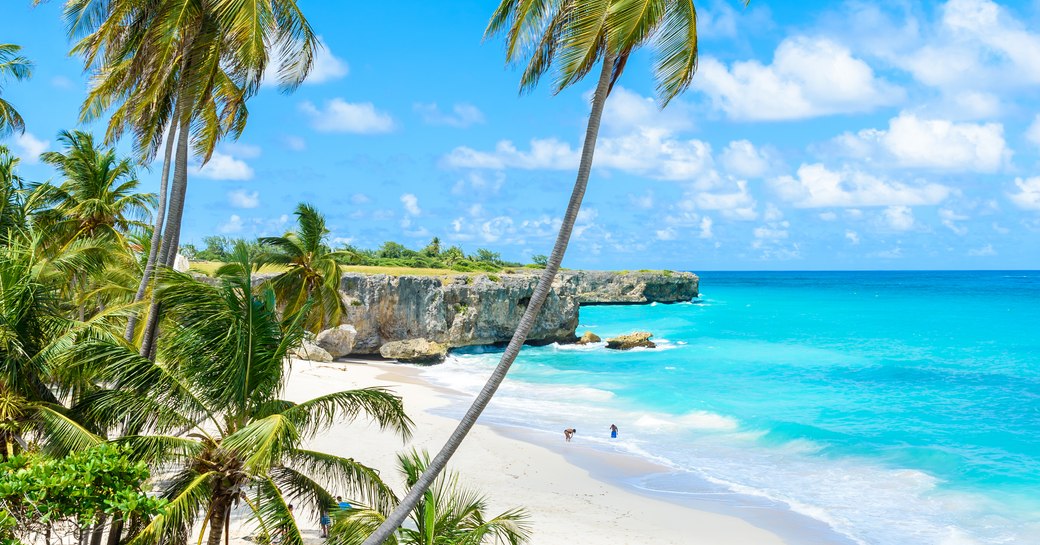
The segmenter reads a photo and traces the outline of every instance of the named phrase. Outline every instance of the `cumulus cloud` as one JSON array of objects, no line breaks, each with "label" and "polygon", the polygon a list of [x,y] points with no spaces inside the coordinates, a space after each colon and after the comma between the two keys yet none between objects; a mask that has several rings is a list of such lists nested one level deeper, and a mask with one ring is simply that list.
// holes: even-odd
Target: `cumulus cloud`
[{"label": "cumulus cloud", "polygon": [[1027,130],[1025,135],[1028,141],[1040,148],[1040,115],[1037,115]]},{"label": "cumulus cloud", "polygon": [[956,234],[962,236],[968,233],[968,229],[959,223],[957,223],[971,219],[967,216],[956,212],[950,209],[939,209],[938,215],[942,224]]},{"label": "cumulus cloud", "polygon": [[755,60],[736,62],[729,67],[712,57],[702,60],[695,87],[709,96],[715,106],[734,120],[780,120],[801,119],[831,114],[869,111],[877,107],[897,104],[905,96],[901,89],[876,76],[870,66],[862,60],[854,57],[846,47],[826,38],[812,38],[802,36],[785,39],[777,48],[771,65],[764,65]]},{"label": "cumulus cloud", "polygon": [[228,193],[228,200],[232,207],[249,209],[258,207],[260,203],[258,190],[250,192],[243,189],[238,189]]},{"label": "cumulus cloud", "polygon": [[1018,190],[1007,195],[1016,206],[1023,209],[1040,211],[1040,177],[1033,177],[1029,178],[1017,178],[1014,183]]},{"label": "cumulus cloud", "polygon": [[378,110],[371,102],[357,103],[351,103],[339,98],[334,98],[326,103],[324,108],[319,109],[316,105],[308,101],[302,103],[299,108],[310,118],[312,127],[321,132],[368,134],[391,132],[396,127],[392,118],[389,114]]},{"label": "cumulus cloud", "polygon": [[797,170],[797,176],[782,176],[771,181],[772,186],[782,198],[798,207],[809,208],[832,207],[933,205],[943,202],[952,192],[948,187],[935,183],[919,182],[912,184],[887,180],[849,167],[839,171],[832,171],[822,164],[804,164]]},{"label": "cumulus cloud", "polygon": [[358,205],[362,205],[371,202],[371,198],[363,193],[356,193],[351,195],[350,200],[351,204]]},{"label": "cumulus cloud", "polygon": [[858,245],[860,242],[860,238],[858,234],[854,231],[850,230],[846,230],[845,234],[845,238],[853,245]]},{"label": "cumulus cloud", "polygon": [[254,175],[254,170],[244,161],[236,158],[231,155],[223,153],[219,151],[214,151],[209,161],[204,165],[200,166],[196,165],[189,168],[190,173],[206,178],[217,180],[250,180]]},{"label": "cumulus cloud", "polygon": [[722,153],[720,161],[726,171],[736,176],[747,178],[760,178],[770,170],[770,159],[763,150],[756,148],[749,140],[738,140],[729,143]]},{"label": "cumulus cloud", "polygon": [[713,228],[714,222],[711,217],[706,216],[701,219],[699,226],[699,232],[698,237],[704,239],[709,239],[714,237]]},{"label": "cumulus cloud", "polygon": [[41,140],[37,138],[29,132],[24,132],[14,136],[14,142],[19,150],[18,156],[24,163],[31,164],[39,163],[39,155],[47,151],[50,145],[50,141]]},{"label": "cumulus cloud", "polygon": [[419,206],[417,197],[414,194],[409,193],[401,195],[400,199],[407,213],[413,215],[421,215],[421,210]]},{"label": "cumulus cloud", "polygon": [[218,227],[218,231],[225,234],[232,234],[241,232],[244,228],[243,219],[238,215],[234,214],[230,216],[227,222],[223,223]]},{"label": "cumulus cloud", "polygon": [[413,108],[421,117],[425,123],[433,125],[440,125],[463,128],[486,121],[484,115],[476,106],[466,103],[457,103],[452,106],[451,112],[442,112],[436,103],[416,103]]},{"label": "cumulus cloud", "polygon": [[907,206],[891,206],[882,211],[882,217],[889,228],[898,231],[906,231],[912,229],[915,225],[915,220],[913,212],[911,208]]},{"label": "cumulus cloud", "polygon": [[997,255],[997,253],[991,244],[987,244],[979,248],[969,249],[968,254],[969,256],[978,257],[984,257]]},{"label": "cumulus cloud", "polygon": [[1009,162],[1012,153],[1005,142],[1001,123],[958,123],[942,119],[922,119],[911,113],[904,112],[891,119],[887,130],[867,129],[854,134],[845,133],[834,140],[839,153],[860,159],[906,167],[928,168],[960,171],[993,172],[999,170]]},{"label": "cumulus cloud", "polygon": [[667,228],[655,231],[656,237],[658,240],[662,240],[667,241],[674,240],[678,238],[678,231],[673,227],[667,227]]}]

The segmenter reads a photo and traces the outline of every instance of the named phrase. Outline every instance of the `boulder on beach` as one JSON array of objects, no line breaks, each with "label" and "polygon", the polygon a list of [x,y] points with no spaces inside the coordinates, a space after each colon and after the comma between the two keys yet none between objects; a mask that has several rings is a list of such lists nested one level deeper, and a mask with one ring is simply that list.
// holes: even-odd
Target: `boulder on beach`
[{"label": "boulder on beach", "polygon": [[344,324],[337,327],[325,330],[319,333],[316,337],[316,344],[327,352],[334,358],[338,358],[350,354],[353,350],[357,332],[354,326],[348,324]]},{"label": "boulder on beach", "polygon": [[305,340],[299,345],[289,351],[289,356],[293,358],[318,362],[330,362],[334,360],[331,354],[316,344]]},{"label": "boulder on beach", "polygon": [[623,335],[607,339],[607,349],[626,350],[639,347],[652,348],[657,346],[649,339],[654,335],[649,332],[637,332]]},{"label": "boulder on beach", "polygon": [[448,350],[448,346],[422,338],[394,341],[383,344],[378,351],[382,357],[405,363],[438,363],[444,360]]},{"label": "boulder on beach", "polygon": [[579,339],[576,343],[580,345],[584,345],[601,342],[602,339],[591,331],[586,331]]}]

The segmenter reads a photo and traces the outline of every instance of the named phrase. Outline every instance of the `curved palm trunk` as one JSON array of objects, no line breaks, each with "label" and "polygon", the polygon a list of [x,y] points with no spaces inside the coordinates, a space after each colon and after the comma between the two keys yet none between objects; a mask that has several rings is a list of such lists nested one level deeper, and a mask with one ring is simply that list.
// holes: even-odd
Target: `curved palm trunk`
[{"label": "curved palm trunk", "polygon": [[[163,226],[165,218],[168,184],[176,132],[176,122],[171,122],[167,134],[157,208],[152,237],[148,256],[138,290],[135,295],[134,302],[139,302],[143,299],[155,267],[159,249],[162,239]],[[127,342],[132,342],[139,317],[139,313],[132,313],[129,319],[124,337]],[[177,118],[177,108],[173,119]]]},{"label": "curved palm trunk", "polygon": [[[157,265],[161,267],[172,267],[175,259],[179,241],[180,223],[182,219],[187,183],[187,172],[188,146],[190,138],[190,116],[184,116],[180,123],[174,167],[173,183],[170,193],[170,200],[162,242],[158,257]],[[153,357],[159,316],[161,310],[157,300],[153,295],[147,322],[143,333],[140,354],[149,358]]]},{"label": "curved palm trunk", "polygon": [[590,173],[604,105],[609,93],[615,55],[608,52],[603,60],[603,65],[593,100],[578,172],[570,200],[553,249],[526,310],[498,365],[461,420],[455,430],[408,493],[376,531],[365,540],[363,545],[380,545],[391,536],[420,501],[467,435],[503,381],[536,321],[563,259],[586,189]]}]

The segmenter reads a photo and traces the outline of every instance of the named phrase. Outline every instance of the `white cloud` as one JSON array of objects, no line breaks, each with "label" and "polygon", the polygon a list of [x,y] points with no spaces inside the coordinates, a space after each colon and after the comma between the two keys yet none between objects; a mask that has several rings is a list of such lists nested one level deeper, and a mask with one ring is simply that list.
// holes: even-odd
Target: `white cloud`
[{"label": "white cloud", "polygon": [[652,192],[649,192],[644,195],[634,195],[630,194],[629,197],[630,202],[638,208],[646,210],[652,209],[654,206],[654,196]]},{"label": "white cloud", "polygon": [[253,169],[245,162],[219,151],[214,151],[209,161],[204,165],[200,167],[197,165],[189,167],[189,172],[202,177],[218,180],[248,180],[252,178],[254,174]]},{"label": "white cloud", "polygon": [[901,205],[905,206],[938,204],[949,196],[952,190],[940,184],[921,182],[910,184],[886,180],[851,168],[846,168],[841,171],[831,171],[821,164],[804,164],[797,170],[797,177],[783,176],[772,180],[771,184],[781,197],[798,207],[809,208],[833,207],[882,206]]},{"label": "white cloud", "polygon": [[990,0],[948,0],[941,9],[941,16],[933,36],[928,36],[919,49],[896,56],[894,60],[923,83],[940,88],[960,87],[975,88],[1033,85],[1040,82],[1040,35],[1030,32],[1029,26],[1018,20],[1003,7]]},{"label": "white cloud", "polygon": [[1040,147],[1040,114],[1038,114],[1033,121],[1027,130],[1025,135],[1028,141],[1029,141],[1038,147]]},{"label": "white cloud", "polygon": [[1032,177],[1030,178],[1016,178],[1015,183],[1019,191],[1015,193],[1009,193],[1008,196],[1015,205],[1023,209],[1040,211],[1040,177]]},{"label": "white cloud", "polygon": [[914,167],[955,170],[961,171],[994,172],[1006,165],[1010,159],[1012,152],[1006,145],[1003,134],[1003,126],[999,123],[958,123],[942,119],[922,119],[911,113],[903,112],[897,117],[891,119],[887,130],[866,129],[855,134],[845,133],[834,140],[840,152],[859,159],[891,164],[901,167]]},{"label": "white cloud", "polygon": [[736,191],[721,193],[701,192],[693,193],[692,202],[698,209],[717,211],[727,218],[746,221],[755,219],[757,216],[755,199],[749,194],[747,181],[735,181]]},{"label": "white cloud", "polygon": [[484,114],[476,106],[466,103],[457,103],[453,105],[451,113],[442,112],[436,103],[416,103],[413,107],[416,112],[420,114],[424,122],[433,125],[443,125],[460,128],[464,128],[476,124],[482,124],[485,120]]},{"label": "white cloud", "polygon": [[938,214],[942,224],[956,234],[962,236],[968,233],[968,229],[956,222],[966,221],[970,219],[968,216],[959,214],[952,210],[943,208],[945,209],[939,209]]},{"label": "white cloud", "polygon": [[824,221],[835,221],[837,218],[837,214],[832,211],[827,211],[819,214],[819,218]]},{"label": "white cloud", "polygon": [[[659,108],[654,98],[645,96],[617,85],[612,91],[605,105],[602,121],[602,133],[610,136],[627,134],[635,130],[647,129],[672,133],[692,127],[692,114],[688,105],[681,101],[673,101],[665,111]],[[586,96],[591,101],[591,92]]]},{"label": "white cloud", "polygon": [[225,234],[229,234],[238,233],[242,231],[244,227],[243,221],[240,216],[234,214],[230,216],[229,220],[218,227],[218,231]]},{"label": "white cloud", "polygon": [[678,233],[676,229],[672,227],[668,227],[662,230],[656,230],[655,234],[658,240],[663,240],[667,241],[674,240],[678,238]]},{"label": "white cloud", "polygon": [[854,57],[846,47],[826,38],[810,38],[802,36],[785,39],[776,49],[772,64],[766,66],[754,60],[733,63],[730,67],[711,57],[702,60],[695,87],[708,95],[715,106],[735,120],[776,120],[799,119],[831,114],[869,111],[877,107],[895,104],[902,100],[904,94],[901,89],[876,76],[868,63]]},{"label": "white cloud", "polygon": [[485,173],[483,172],[469,172],[466,176],[456,182],[452,188],[452,193],[456,195],[464,195],[472,197],[479,196],[488,196],[497,194],[501,189],[505,181],[505,174],[498,172]]},{"label": "white cloud", "polygon": [[49,148],[50,142],[38,139],[28,131],[17,135],[14,138],[14,143],[20,149],[19,157],[24,163],[31,164],[39,163],[39,155],[45,152]]},{"label": "white cloud", "polygon": [[[319,46],[313,59],[311,69],[303,84],[319,84],[343,78],[349,73],[349,67],[347,63],[334,55],[321,36],[317,36]],[[271,58],[263,77],[263,85],[269,86],[278,85],[278,72],[284,57],[279,53]]]},{"label": "white cloud", "polygon": [[969,249],[968,254],[970,256],[978,257],[993,256],[997,254],[991,243],[979,248]]},{"label": "white cloud", "polygon": [[699,236],[700,238],[707,239],[713,238],[713,221],[711,217],[706,216],[701,219]]},{"label": "white cloud", "polygon": [[731,141],[723,151],[721,158],[721,163],[726,171],[737,176],[747,178],[757,178],[766,174],[770,167],[770,161],[762,150],[758,149],[748,140]]},{"label": "white cloud", "polygon": [[481,152],[465,146],[455,148],[442,160],[446,165],[453,167],[498,169],[513,168],[536,170],[540,169],[561,170],[569,170],[577,167],[579,155],[570,145],[554,138],[548,139],[531,139],[530,150],[526,152],[518,150],[511,141],[505,140],[498,142],[493,152]]},{"label": "white cloud", "polygon": [[362,193],[356,193],[350,196],[350,200],[351,204],[358,205],[362,205],[371,202],[371,198],[366,195]]},{"label": "white cloud", "polygon": [[413,215],[421,215],[421,210],[418,204],[418,198],[413,194],[410,193],[401,195],[400,199],[407,213]]},{"label": "white cloud", "polygon": [[882,211],[882,217],[889,228],[898,231],[906,231],[912,229],[915,225],[915,220],[912,209],[907,206],[891,206]]},{"label": "white cloud", "polygon": [[854,231],[850,230],[846,230],[845,234],[845,238],[853,245],[858,245],[860,242],[860,238],[858,234]]},{"label": "white cloud", "polygon": [[340,98],[335,98],[325,103],[325,109],[320,109],[312,103],[308,101],[301,103],[300,108],[311,120],[311,126],[321,132],[332,132],[366,134],[384,133],[392,131],[395,126],[393,119],[389,114],[377,110],[371,102],[359,103],[349,103]]},{"label": "white cloud", "polygon": [[260,203],[258,191],[249,192],[243,189],[238,189],[228,193],[228,198],[231,205],[236,208],[244,208],[249,209],[258,207]]}]

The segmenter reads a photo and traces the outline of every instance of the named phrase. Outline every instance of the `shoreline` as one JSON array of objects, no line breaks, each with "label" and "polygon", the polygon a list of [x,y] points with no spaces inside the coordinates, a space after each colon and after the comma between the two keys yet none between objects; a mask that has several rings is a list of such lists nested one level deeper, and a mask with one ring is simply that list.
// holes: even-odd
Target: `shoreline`
[{"label": "shoreline", "polygon": [[[461,482],[486,494],[490,516],[513,507],[525,507],[531,515],[532,543],[570,545],[609,543],[739,544],[844,545],[854,542],[841,538],[822,522],[764,502],[735,501],[732,493],[722,502],[708,494],[680,495],[640,488],[639,482],[651,476],[674,473],[672,469],[629,453],[615,452],[580,443],[566,443],[547,432],[479,422],[456,454],[449,468],[461,474]],[[467,399],[459,392],[431,383],[421,376],[423,368],[369,360],[323,363],[293,360],[286,396],[297,401],[334,391],[367,386],[386,386],[402,397],[407,411],[417,425],[412,441],[406,442],[363,421],[337,425],[311,442],[309,448],[352,457],[374,468],[399,494],[404,489],[395,469],[396,454],[414,447],[436,452],[458,422],[444,413]],[[309,514],[297,517],[317,544],[317,525]]]}]

